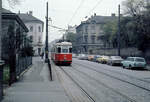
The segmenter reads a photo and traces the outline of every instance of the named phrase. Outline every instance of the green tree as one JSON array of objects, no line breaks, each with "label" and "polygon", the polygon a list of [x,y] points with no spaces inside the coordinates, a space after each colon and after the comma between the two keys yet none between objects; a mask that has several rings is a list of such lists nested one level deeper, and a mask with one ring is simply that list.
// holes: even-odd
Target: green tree
[{"label": "green tree", "polygon": [[66,37],[68,41],[70,41],[72,43],[73,49],[72,48],[73,52],[76,52],[76,39],[77,35],[74,33],[69,32],[68,34],[67,32],[67,37]]},{"label": "green tree", "polygon": [[117,47],[117,41],[116,43],[117,35],[117,22],[116,21],[113,21],[109,22],[103,25],[103,29],[104,33],[103,39],[102,39],[104,43],[105,48],[107,46],[105,45],[109,45],[107,47],[109,46],[110,48],[110,46]]},{"label": "green tree", "polygon": [[[132,26],[132,33],[135,35],[133,35],[135,39],[131,39],[134,40],[136,43],[136,47],[137,45],[138,49],[142,51],[143,53],[144,54],[146,50],[149,46],[148,44],[150,43],[150,33],[149,35],[150,29],[150,1],[146,0],[127,0],[123,2],[124,8],[125,8],[124,13],[129,16],[133,18],[132,23],[131,22],[126,25],[128,28]],[[131,32],[128,30],[127,32],[130,34]]]}]

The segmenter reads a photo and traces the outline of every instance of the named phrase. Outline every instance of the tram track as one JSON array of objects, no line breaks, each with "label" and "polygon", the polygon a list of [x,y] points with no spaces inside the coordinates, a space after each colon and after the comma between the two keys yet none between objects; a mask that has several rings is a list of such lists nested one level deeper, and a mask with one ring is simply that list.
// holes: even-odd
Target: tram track
[{"label": "tram track", "polygon": [[84,91],[84,87],[83,89],[82,86],[69,75],[60,65],[59,67],[65,74],[66,75],[67,75],[72,82],[80,89],[83,93],[90,101],[91,102],[96,102],[88,93],[85,89]]},{"label": "tram track", "polygon": [[[104,68],[106,69],[102,68],[103,70],[115,73],[121,75],[127,76],[127,77],[135,79],[143,82],[148,83],[150,84],[150,81],[149,81],[135,77],[127,74],[123,73],[113,70],[108,69]],[[93,65],[93,67],[97,67],[95,66]],[[77,64],[79,63],[74,63]],[[80,63],[80,65],[81,65],[81,64]]]},{"label": "tram track", "polygon": [[[150,92],[150,89],[143,87],[129,81],[125,80],[122,79],[117,77],[104,72],[97,70],[86,65],[75,63],[76,65],[83,66],[82,68],[83,68],[87,67],[85,68],[99,73],[109,77],[113,78],[122,82],[124,82],[139,88],[144,90]],[[141,82],[142,80],[139,79]],[[136,78],[137,79],[138,81],[138,78]],[[144,82],[145,82],[145,81],[144,80]],[[148,83],[149,83],[149,82],[148,81]]]},{"label": "tram track", "polygon": [[139,102],[137,101],[136,100],[131,98],[124,94],[118,91],[113,88],[110,87],[106,84],[92,77],[86,73],[77,69],[77,68],[72,66],[71,68],[76,71],[91,79],[92,80],[93,80],[99,84],[100,84],[105,87],[119,95],[127,99],[128,101],[129,102]]}]

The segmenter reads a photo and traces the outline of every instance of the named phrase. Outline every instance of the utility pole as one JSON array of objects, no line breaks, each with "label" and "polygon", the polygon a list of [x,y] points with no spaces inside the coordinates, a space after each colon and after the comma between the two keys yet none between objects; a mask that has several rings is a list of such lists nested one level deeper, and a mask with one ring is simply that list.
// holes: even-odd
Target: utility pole
[{"label": "utility pole", "polygon": [[46,35],[45,48],[45,61],[47,64],[48,60],[48,1],[47,3],[46,7],[47,5],[46,10]]},{"label": "utility pole", "polygon": [[120,4],[118,7],[118,38],[117,36],[118,40],[117,38],[118,44],[118,56],[120,56]]},{"label": "utility pole", "polygon": [[2,35],[2,0],[0,0],[0,58],[1,60],[1,52],[2,46],[1,45],[2,45],[1,41]]},{"label": "utility pole", "polygon": [[[3,44],[1,44],[2,30],[2,0],[0,0],[0,61],[1,59],[1,52],[2,46],[1,45]],[[0,102],[2,100],[3,92],[3,69],[1,68],[1,64],[0,67]]]},{"label": "utility pole", "polygon": [[3,97],[3,67],[4,63],[1,59],[2,59],[2,0],[0,0],[0,101],[1,102],[1,101]]}]

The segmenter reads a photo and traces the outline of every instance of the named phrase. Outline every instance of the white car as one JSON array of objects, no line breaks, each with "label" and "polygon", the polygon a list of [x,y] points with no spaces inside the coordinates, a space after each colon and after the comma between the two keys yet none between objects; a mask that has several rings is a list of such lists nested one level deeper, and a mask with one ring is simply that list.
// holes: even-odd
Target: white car
[{"label": "white car", "polygon": [[126,60],[122,61],[122,64],[123,68],[130,68],[128,69],[137,68],[145,68],[146,66],[146,62],[144,58],[140,57],[128,57]]},{"label": "white car", "polygon": [[79,54],[78,59],[82,60],[86,60],[87,59],[87,55],[85,54]]},{"label": "white car", "polygon": [[121,62],[124,60],[119,56],[112,56],[108,59],[107,64],[112,65],[121,65]]}]

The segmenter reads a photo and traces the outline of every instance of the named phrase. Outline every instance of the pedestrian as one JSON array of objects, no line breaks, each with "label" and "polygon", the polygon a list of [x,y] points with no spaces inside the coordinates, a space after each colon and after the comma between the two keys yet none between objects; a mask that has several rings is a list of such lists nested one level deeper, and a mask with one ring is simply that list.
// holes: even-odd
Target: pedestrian
[{"label": "pedestrian", "polygon": [[43,60],[44,53],[43,51],[41,55],[41,56]]}]

